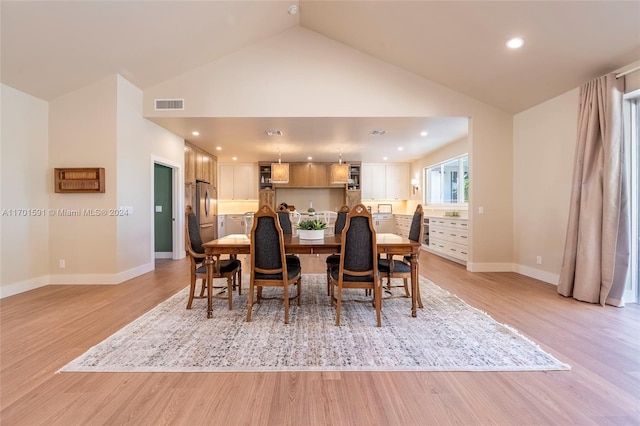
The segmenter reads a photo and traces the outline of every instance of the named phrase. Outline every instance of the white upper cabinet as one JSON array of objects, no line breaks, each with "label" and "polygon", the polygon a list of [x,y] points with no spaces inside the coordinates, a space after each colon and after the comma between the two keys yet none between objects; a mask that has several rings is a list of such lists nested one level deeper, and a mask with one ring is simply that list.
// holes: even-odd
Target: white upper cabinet
[{"label": "white upper cabinet", "polygon": [[362,200],[404,200],[409,198],[410,176],[409,164],[405,163],[399,163],[397,164],[362,164],[361,174],[362,176]]},{"label": "white upper cabinet", "polygon": [[218,164],[219,175],[218,180],[218,199],[223,200],[258,200],[257,175],[256,164]]},{"label": "white upper cabinet", "polygon": [[384,199],[386,191],[385,176],[385,165],[381,164],[362,164],[361,169],[361,189],[362,193],[360,197],[364,200],[379,199]]}]

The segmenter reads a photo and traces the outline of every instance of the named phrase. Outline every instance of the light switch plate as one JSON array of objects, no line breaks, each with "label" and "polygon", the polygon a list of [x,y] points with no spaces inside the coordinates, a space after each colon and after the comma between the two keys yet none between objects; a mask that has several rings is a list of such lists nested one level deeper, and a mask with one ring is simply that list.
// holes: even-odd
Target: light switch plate
[{"label": "light switch plate", "polygon": [[162,206],[160,205],[156,205],[155,208],[155,212],[162,212]]}]

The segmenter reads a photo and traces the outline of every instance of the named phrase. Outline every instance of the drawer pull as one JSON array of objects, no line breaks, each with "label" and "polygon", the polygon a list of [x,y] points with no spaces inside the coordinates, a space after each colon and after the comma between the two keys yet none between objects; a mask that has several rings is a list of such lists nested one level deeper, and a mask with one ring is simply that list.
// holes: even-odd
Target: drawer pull
[{"label": "drawer pull", "polygon": [[468,239],[467,238],[467,236],[460,236],[460,238]]},{"label": "drawer pull", "polygon": [[467,252],[461,252],[461,254],[467,255]]},{"label": "drawer pull", "polygon": [[458,235],[454,234],[449,234],[453,237],[456,237]]}]

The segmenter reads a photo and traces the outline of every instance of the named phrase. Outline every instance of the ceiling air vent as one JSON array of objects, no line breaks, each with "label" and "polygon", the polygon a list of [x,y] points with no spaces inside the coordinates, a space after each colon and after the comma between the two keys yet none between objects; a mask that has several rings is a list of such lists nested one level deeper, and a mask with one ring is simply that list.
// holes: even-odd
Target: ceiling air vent
[{"label": "ceiling air vent", "polygon": [[155,110],[184,110],[184,99],[155,99]]},{"label": "ceiling air vent", "polygon": [[280,130],[267,130],[265,131],[268,136],[282,136],[283,134],[284,133]]},{"label": "ceiling air vent", "polygon": [[386,134],[388,132],[385,130],[381,129],[377,129],[372,131],[371,131],[370,135],[377,136],[382,136]]}]

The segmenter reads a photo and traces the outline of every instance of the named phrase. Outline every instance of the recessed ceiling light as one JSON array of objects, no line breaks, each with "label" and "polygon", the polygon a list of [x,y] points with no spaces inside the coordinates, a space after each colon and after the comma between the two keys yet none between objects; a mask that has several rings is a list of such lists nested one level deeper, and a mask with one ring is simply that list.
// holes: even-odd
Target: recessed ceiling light
[{"label": "recessed ceiling light", "polygon": [[524,45],[524,41],[522,38],[516,37],[512,38],[506,42],[506,46],[512,49],[516,49],[521,47]]},{"label": "recessed ceiling light", "polygon": [[428,134],[428,132],[427,131],[423,131],[419,134],[422,136],[427,136]]},{"label": "recessed ceiling light", "polygon": [[280,130],[273,129],[271,130],[267,130],[265,131],[268,136],[282,136],[283,134],[284,133]]},{"label": "recessed ceiling light", "polygon": [[386,157],[383,157],[384,162],[385,161],[388,160],[388,157],[384,156]]},{"label": "recessed ceiling light", "polygon": [[308,160],[312,160],[312,157],[310,156],[307,157]]},{"label": "recessed ceiling light", "polygon": [[232,159],[233,161],[237,161],[237,157],[233,156],[235,157],[232,157]]},{"label": "recessed ceiling light", "polygon": [[402,147],[398,147],[397,150],[399,151],[403,151],[404,148]]},{"label": "recessed ceiling light", "polygon": [[294,15],[297,14],[298,10],[297,4],[296,6],[295,4],[290,6],[289,5],[288,12],[290,15]]},{"label": "recessed ceiling light", "polygon": [[198,136],[201,134],[197,131],[193,131],[192,134],[194,136]]},{"label": "recessed ceiling light", "polygon": [[222,149],[222,147],[218,146],[216,148],[217,151],[221,151]]}]

